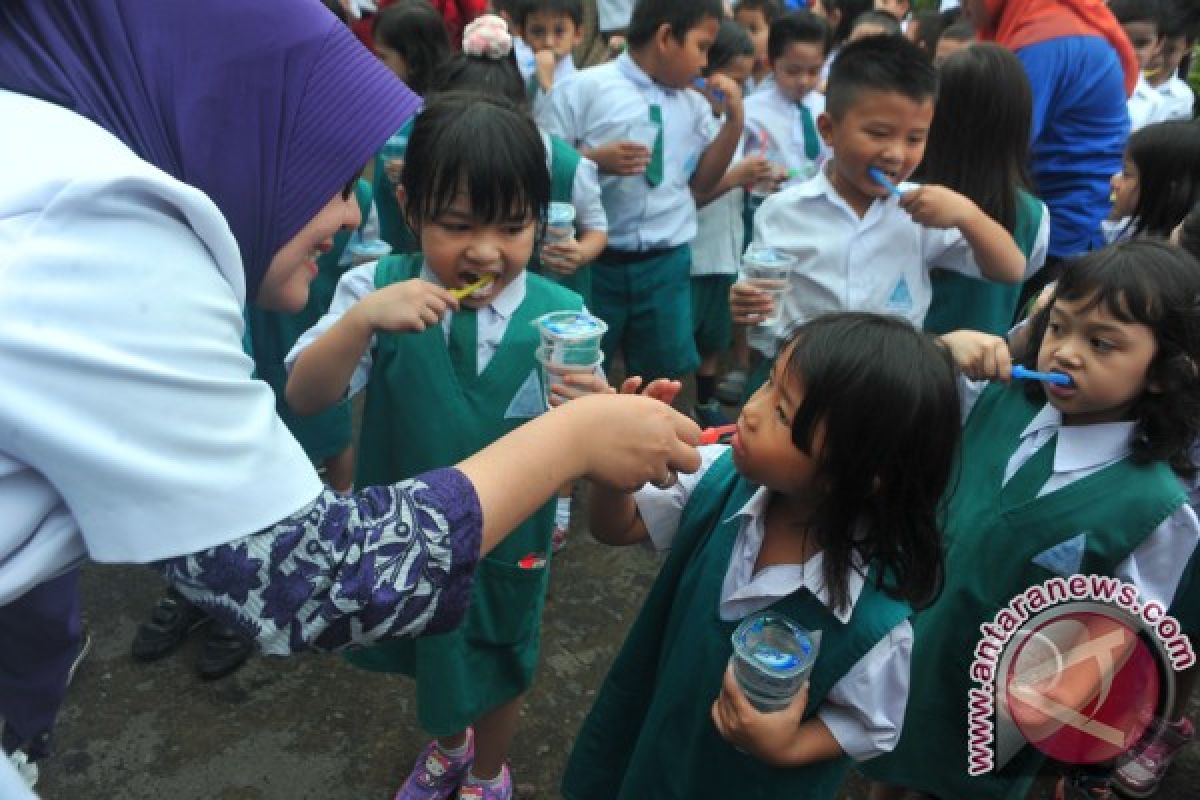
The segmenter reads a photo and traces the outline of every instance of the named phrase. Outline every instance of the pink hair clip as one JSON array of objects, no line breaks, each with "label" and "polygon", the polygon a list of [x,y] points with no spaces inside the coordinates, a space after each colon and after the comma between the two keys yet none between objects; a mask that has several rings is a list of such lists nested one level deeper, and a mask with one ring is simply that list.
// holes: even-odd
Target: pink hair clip
[{"label": "pink hair clip", "polygon": [[485,14],[470,22],[464,29],[462,49],[466,55],[496,60],[507,57],[512,49],[512,37],[503,18],[493,14]]}]

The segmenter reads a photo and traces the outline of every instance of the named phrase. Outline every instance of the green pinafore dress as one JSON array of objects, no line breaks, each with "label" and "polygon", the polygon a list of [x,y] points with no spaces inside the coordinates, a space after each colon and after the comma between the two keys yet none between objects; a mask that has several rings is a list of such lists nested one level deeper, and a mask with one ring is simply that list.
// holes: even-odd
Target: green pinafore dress
[{"label": "green pinafore dress", "polygon": [[[318,272],[310,286],[308,303],[303,310],[295,314],[266,311],[253,306],[247,308],[246,316],[257,376],[268,383],[275,392],[277,412],[312,461],[319,462],[341,452],[352,443],[351,407],[347,399],[316,415],[304,416],[294,413],[286,403],[284,392],[288,376],[284,364],[284,358],[302,334],[314,325],[329,308],[343,270],[339,263],[352,231],[342,230],[335,235],[332,249],[318,258]],[[372,200],[371,185],[361,178],[355,186],[355,195],[363,220],[368,215]]]},{"label": "green pinafore dress", "polygon": [[[551,201],[572,204],[572,199],[575,174],[581,159],[580,154],[565,141],[554,135],[550,135],[551,175]],[[583,265],[571,275],[562,275],[541,265],[539,249],[534,255],[530,270],[575,292],[582,297],[585,305],[590,302],[591,288],[590,265]]]},{"label": "green pinafore dress", "polygon": [[[397,186],[388,179],[381,151],[374,159],[373,176],[373,184],[375,203],[380,229],[379,237],[392,246],[392,254],[405,254],[418,252],[419,246],[416,237],[405,221],[397,202],[395,191]],[[416,117],[414,115],[398,132],[410,137]]]},{"label": "green pinafore dress", "polygon": [[964,426],[958,482],[947,502],[945,588],[933,605],[913,615],[914,643],[911,687],[902,737],[895,750],[859,766],[869,778],[949,798],[1024,798],[1044,758],[1028,744],[1001,770],[977,777],[968,776],[968,691],[976,686],[970,672],[981,624],[989,621],[1018,594],[1059,574],[1040,564],[1049,550],[1083,536],[1079,574],[1112,575],[1117,566],[1186,500],[1182,484],[1164,463],[1135,466],[1127,457],[1060,489],[1037,496],[1052,472],[1056,436],[1040,449],[1002,486],[1005,469],[1027,425],[1041,408],[1027,400],[1022,388],[994,384],[983,392]]},{"label": "green pinafore dress", "polygon": [[[500,345],[482,373],[476,371],[475,311],[464,310],[454,314],[449,344],[440,324],[421,333],[379,334],[367,390],[356,480],[360,486],[388,484],[431,469],[452,465],[497,440],[546,408],[534,353],[540,339],[531,322],[545,312],[581,309],[580,297],[535,275],[527,275],[527,295],[509,322]],[[417,679],[418,716],[423,729],[438,737],[460,732],[488,710],[517,697],[531,686],[540,640],[540,620],[547,585],[554,503],[550,501],[480,561],[465,622],[454,632],[380,644],[346,655],[351,662],[366,669],[407,674]],[[420,253],[381,259],[376,272],[376,288],[418,277],[423,259]]]},{"label": "green pinafore dress", "polygon": [[[713,463],[686,505],[672,550],[615,661],[576,740],[563,778],[562,793],[569,800],[804,800],[834,797],[850,764],[848,757],[791,769],[771,767],[739,751],[720,737],[710,718],[710,706],[720,691],[723,675],[732,652],[731,634],[739,622],[721,620],[718,610],[721,588],[737,534],[740,518],[731,518],[758,488],[737,474],[729,452]],[[877,590],[870,574],[848,622],[844,624],[805,588],[769,606],[810,630],[822,630],[820,651],[811,677],[807,718],[811,718],[832,686],[883,637],[911,613],[909,607]]]}]

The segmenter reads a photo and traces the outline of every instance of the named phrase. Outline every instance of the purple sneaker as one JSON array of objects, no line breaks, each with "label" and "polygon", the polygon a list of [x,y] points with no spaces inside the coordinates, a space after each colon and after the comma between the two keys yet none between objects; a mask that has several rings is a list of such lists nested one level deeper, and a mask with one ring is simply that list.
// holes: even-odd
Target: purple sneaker
[{"label": "purple sneaker", "polygon": [[1186,717],[1169,725],[1161,723],[1151,730],[1135,749],[1136,756],[1118,768],[1115,774],[1115,782],[1119,791],[1128,797],[1145,798],[1154,794],[1178,751],[1193,740],[1195,731],[1191,721]]},{"label": "purple sneaker", "polygon": [[447,756],[437,745],[436,740],[427,744],[418,757],[412,771],[403,785],[395,795],[394,800],[448,800],[459,787],[473,760],[474,754],[474,742],[473,731],[467,730],[467,748],[465,754],[457,757]]},{"label": "purple sneaker", "polygon": [[504,764],[501,771],[499,784],[495,786],[473,782],[473,777],[468,774],[466,778],[467,782],[461,787],[458,796],[458,800],[511,800],[513,793],[513,786],[510,771],[507,764]]}]

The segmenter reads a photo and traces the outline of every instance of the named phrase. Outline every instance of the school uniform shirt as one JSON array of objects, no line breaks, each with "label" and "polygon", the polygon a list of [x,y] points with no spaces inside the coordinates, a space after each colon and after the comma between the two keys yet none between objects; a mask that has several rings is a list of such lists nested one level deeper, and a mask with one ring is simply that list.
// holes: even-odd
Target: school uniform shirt
[{"label": "school uniform shirt", "polygon": [[1156,89],[1160,96],[1162,120],[1192,120],[1194,115],[1194,93],[1189,84],[1178,76],[1175,75]]},{"label": "school uniform shirt", "polygon": [[226,220],[207,195],[148,164],[108,131],[63,107],[12,92],[0,91],[0,118],[15,121],[4,127],[4,167],[0,192],[0,476],[0,606],[89,558],[104,562],[145,563],[201,551],[269,527],[317,499],[323,487],[303,451],[276,414],[274,394],[265,383],[252,379],[253,362],[243,349],[245,280],[240,253]]},{"label": "school uniform shirt", "polygon": [[[575,171],[572,187],[571,202],[576,211],[576,224],[580,232],[599,230],[607,231],[608,226],[607,215],[604,209],[597,164],[582,155]],[[548,132],[540,131],[546,154],[547,169],[552,172],[552,148]]]},{"label": "school uniform shirt", "polygon": [[[958,229],[933,229],[916,224],[892,194],[875,200],[861,219],[833,187],[826,175],[832,161],[809,181],[767,197],[755,216],[753,242],[780,250],[799,259],[785,294],[778,333],[783,334],[796,325],[831,311],[868,311],[902,316],[919,329],[933,297],[929,272],[934,266],[982,279],[971,248]],[[900,187],[903,192],[916,187],[908,182]]]},{"label": "school uniform shirt", "polygon": [[[908,696],[909,672],[913,637],[910,623],[906,620],[894,627],[832,687],[817,713],[844,751],[858,762],[892,750],[899,738]],[[823,556],[820,552],[802,564],[773,565],[754,574],[753,568],[763,541],[765,517],[770,491],[760,487],[734,516],[741,518],[738,532],[722,587],[718,612],[727,621],[738,620],[802,589],[807,589],[843,623],[848,621],[864,585],[864,574],[856,569],[846,574],[850,605],[840,610],[833,608],[821,575]],[[669,550],[689,498],[709,467],[729,448],[725,444],[698,448],[703,462],[695,474],[680,474],[677,482],[666,490],[647,485],[633,496],[656,550]]]},{"label": "school uniform shirt", "polygon": [[[1021,442],[1006,465],[1004,484],[1044,445],[1057,434],[1052,473],[1038,493],[1040,497],[1074,483],[1129,455],[1136,422],[1126,421],[1078,426],[1063,426],[1061,413],[1048,403],[1034,416],[1021,435]],[[1185,502],[1136,548],[1114,571],[1114,576],[1139,588],[1144,603],[1153,600],[1168,608],[1174,598],[1187,563],[1200,539],[1200,520],[1191,506]],[[961,417],[965,422],[976,402],[988,385],[988,381],[975,381],[959,377]]]},{"label": "school uniform shirt", "polygon": [[825,110],[825,96],[817,91],[810,91],[801,101],[811,114],[813,121],[813,133],[819,144],[817,159],[811,161],[806,155],[805,127],[796,103],[782,94],[777,85],[773,84],[770,88],[759,91],[745,100],[746,149],[749,154],[758,153],[797,172],[797,177],[783,183],[784,187],[797,185],[813,175],[830,156],[830,151],[820,139],[815,126],[816,118]]},{"label": "school uniform shirt", "polygon": [[[745,230],[744,217],[745,190],[741,187],[735,187],[697,210],[697,233],[690,246],[692,259],[691,276],[696,277],[710,275],[733,275],[737,274],[744,246]],[[730,163],[735,164],[745,156],[740,144]]]},{"label": "school uniform shirt", "polygon": [[578,148],[592,148],[613,141],[627,139],[632,126],[648,123],[651,103],[659,105],[663,119],[664,178],[659,186],[651,188],[643,175],[631,176],[600,175],[599,180],[609,227],[609,246],[617,250],[642,251],[673,247],[690,242],[696,234],[696,207],[688,183],[700,159],[715,134],[711,121],[711,106],[701,94],[693,90],[667,88],[653,81],[626,52],[613,61],[583,70],[554,86],[547,111],[538,121],[542,128]]},{"label": "school uniform shirt", "polygon": [[[536,121],[540,114],[545,114],[545,109],[549,101],[549,95],[543,91],[535,76],[536,68],[535,52],[522,38],[513,36],[514,52],[518,68],[525,83],[532,104],[531,111]],[[561,81],[578,71],[571,53],[556,61],[551,84],[556,85]]]},{"label": "school uniform shirt", "polygon": [[1159,92],[1149,84],[1143,75],[1139,74],[1138,81],[1134,90],[1127,102],[1131,125],[1133,131],[1162,120],[1163,106],[1163,99]]}]

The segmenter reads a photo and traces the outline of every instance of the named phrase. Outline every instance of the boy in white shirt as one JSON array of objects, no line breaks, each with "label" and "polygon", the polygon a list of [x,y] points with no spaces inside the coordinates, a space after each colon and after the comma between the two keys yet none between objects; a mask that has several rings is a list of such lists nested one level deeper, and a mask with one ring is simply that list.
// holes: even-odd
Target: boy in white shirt
[{"label": "boy in white shirt", "polygon": [[581,0],[519,0],[515,7],[514,27],[519,34],[519,40],[526,46],[517,48],[518,66],[527,84],[531,106],[535,119],[547,103],[549,93],[554,85],[577,71],[571,51],[582,42],[583,9]]},{"label": "boy in white shirt", "polygon": [[[896,314],[920,328],[931,298],[930,270],[934,265],[997,281],[1016,282],[1022,278],[1026,260],[1008,232],[965,197],[945,187],[904,184],[923,158],[937,87],[937,75],[927,55],[903,37],[881,35],[844,46],[830,74],[826,109],[816,123],[833,156],[813,179],[767,198],[755,218],[753,243],[774,248],[800,259],[784,295],[778,334],[826,312],[854,310]],[[754,325],[771,316],[771,296],[742,281],[730,289],[734,323]],[[889,189],[871,177],[874,169],[899,188]]]},{"label": "boy in white shirt", "polygon": [[1179,76],[1180,66],[1185,55],[1193,49],[1194,38],[1189,29],[1188,13],[1182,6],[1182,2],[1168,2],[1163,16],[1162,43],[1157,56],[1145,65],[1145,81],[1159,94],[1159,112],[1156,121],[1193,119],[1194,110],[1194,92],[1185,80]]},{"label": "boy in white shirt", "polygon": [[1162,9],[1159,0],[1110,0],[1109,8],[1121,26],[1134,49],[1139,68],[1138,81],[1127,102],[1131,123],[1131,130],[1135,131],[1147,125],[1163,120],[1163,99],[1147,80],[1146,71],[1152,63],[1161,58],[1163,42],[1162,23]]},{"label": "boy in white shirt", "polygon": [[825,98],[817,89],[821,71],[831,43],[832,31],[824,19],[806,10],[784,15],[771,24],[768,40],[768,60],[774,79],[770,84],[746,99],[747,154],[759,153],[777,165],[780,179],[797,183],[811,177],[828,155],[817,130],[816,119],[825,109]]},{"label": "boy in white shirt", "polygon": [[740,0],[734,7],[734,20],[745,29],[754,44],[754,67],[751,75],[744,84],[745,92],[747,97],[770,83],[771,68],[768,57],[768,47],[769,31],[774,22],[784,14],[782,3],[778,0]]},{"label": "boy in white shirt", "polygon": [[607,359],[623,349],[628,374],[646,378],[681,377],[693,371],[700,363],[692,337],[689,246],[697,231],[693,192],[708,193],[724,174],[741,138],[744,122],[740,88],[725,75],[713,75],[705,84],[724,112],[724,123],[713,135],[712,108],[704,96],[690,88],[703,70],[722,15],[721,0],[638,0],[628,31],[629,50],[612,62],[583,70],[553,88],[547,113],[538,119],[544,129],[566,140],[599,166],[604,208],[608,217],[609,246],[592,266],[593,310],[610,325],[602,343]]}]

